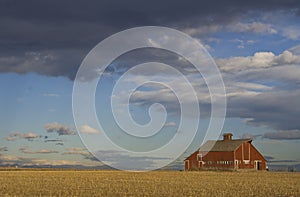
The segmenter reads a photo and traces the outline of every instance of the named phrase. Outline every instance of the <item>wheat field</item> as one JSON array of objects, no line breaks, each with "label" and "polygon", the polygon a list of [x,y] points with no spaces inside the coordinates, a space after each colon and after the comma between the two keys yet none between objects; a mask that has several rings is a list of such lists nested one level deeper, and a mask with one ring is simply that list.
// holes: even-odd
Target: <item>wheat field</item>
[{"label": "wheat field", "polygon": [[168,171],[142,172],[106,171],[51,171],[25,170],[23,171],[0,171],[0,196],[300,196],[300,173],[266,172],[190,172]]}]

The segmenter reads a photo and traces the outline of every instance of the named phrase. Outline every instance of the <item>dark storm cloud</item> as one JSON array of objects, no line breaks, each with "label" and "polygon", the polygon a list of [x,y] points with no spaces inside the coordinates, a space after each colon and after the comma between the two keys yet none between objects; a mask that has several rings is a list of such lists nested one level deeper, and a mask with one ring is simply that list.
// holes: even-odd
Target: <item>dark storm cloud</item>
[{"label": "dark storm cloud", "polygon": [[243,139],[252,138],[250,139],[255,139],[262,136],[262,135],[257,134],[255,135],[256,134],[244,133],[241,138]]},{"label": "dark storm cloud", "polygon": [[[300,0],[272,0],[260,1],[256,0],[250,1],[230,0],[223,2],[215,0],[207,1],[188,0],[184,1],[172,0],[156,1],[118,1],[114,0],[100,1],[93,0],[88,2],[72,0],[61,1],[57,0],[40,1],[36,0],[20,1],[0,0],[0,73],[12,72],[21,74],[32,72],[47,76],[64,76],[73,80],[81,61],[90,50],[99,42],[108,36],[119,31],[132,27],[148,25],[158,25],[171,27],[181,30],[203,27],[207,28],[214,27],[216,32],[219,26],[234,25],[246,18],[251,22],[256,20],[246,17],[260,17],[254,13],[280,11],[300,17]],[[291,131],[300,128],[299,118],[299,91],[284,91],[277,90],[273,92],[267,92],[257,96],[234,96],[228,99],[228,117],[238,117],[248,119],[248,123],[256,125],[267,125],[277,130]],[[290,66],[289,70],[285,67],[274,69],[269,72],[248,72],[244,75],[234,73],[229,81],[241,80],[246,78],[252,81],[263,79],[291,81],[289,89],[293,83],[296,90],[299,86],[299,79],[295,67]],[[44,128],[49,132],[56,132],[60,135],[75,135],[74,129],[53,122]],[[8,136],[6,140],[14,140],[20,138],[31,140],[34,136],[17,135],[19,136]],[[160,53],[161,56],[156,56],[157,60],[173,58]],[[255,26],[250,24],[245,31],[249,31]],[[166,103],[173,106],[171,101]],[[156,54],[151,54],[152,59]],[[179,67],[184,68],[180,63]],[[262,69],[268,71],[270,69]]]},{"label": "dark storm cloud", "polygon": [[251,1],[228,0],[225,4],[217,0],[205,1],[188,0],[186,1],[170,0],[160,1],[156,0],[152,1],[141,1],[135,0],[131,1],[109,0],[98,1],[94,0],[88,2],[84,1],[61,1],[57,0],[47,1],[42,1],[32,0],[15,2],[17,1],[1,0],[0,17],[20,18],[31,21],[34,21],[38,24],[43,24],[39,21],[60,22],[66,24],[71,21],[75,21],[79,24],[84,21],[94,22],[99,24],[118,27],[126,27],[132,25],[145,25],[167,23],[171,23],[186,22],[187,19],[196,19],[201,21],[212,22],[216,20],[223,22],[251,10],[262,10],[266,11],[270,10],[287,9],[295,9],[299,7],[299,1],[295,0],[281,0]]},{"label": "dark storm cloud", "polygon": [[[267,92],[260,95],[250,96],[246,98],[236,97],[228,99],[227,112],[227,117],[236,117],[245,118],[247,121],[247,123],[256,126],[263,125],[267,125],[277,130],[287,131],[286,133],[275,133],[271,135],[265,135],[264,138],[274,138],[276,136],[283,139],[288,137],[282,137],[285,135],[292,134],[288,131],[300,129],[300,124],[298,120],[300,109],[296,106],[299,106],[299,100],[300,92],[296,90],[292,92],[287,91]],[[300,133],[296,131],[295,134],[298,134],[298,138],[300,138]]]},{"label": "dark storm cloud", "polygon": [[300,130],[287,130],[287,131],[271,132],[266,133],[262,136],[265,138],[279,140],[299,140],[300,138]]},{"label": "dark storm cloud", "polygon": [[[159,25],[173,27],[179,29],[198,27],[204,25],[215,25],[232,23],[239,19],[250,11],[261,11],[284,10],[289,11],[293,9],[295,13],[299,7],[299,1],[293,0],[288,1],[284,0],[270,1],[240,1],[236,0],[226,1],[225,5],[218,1],[214,0],[210,1],[197,1],[193,0],[183,1],[170,0],[162,1],[140,1],[136,0],[132,1],[119,1],[115,0],[109,1],[60,1],[56,0],[42,1],[33,0],[23,1],[0,0],[0,24],[1,28],[0,35],[0,72],[14,72],[18,73],[35,72],[43,75],[52,76],[67,76],[72,80],[81,61],[89,50],[100,41],[112,34],[131,27],[149,25]],[[54,59],[44,59],[42,63],[33,61],[41,56],[51,55]],[[30,52],[36,52],[33,56],[29,57],[26,55]],[[29,65],[24,65],[26,60]]]},{"label": "dark storm cloud", "polygon": [[42,75],[51,76],[64,76],[73,79],[76,73],[76,68],[80,65],[81,57],[81,52],[73,50],[46,50],[48,51],[34,52],[24,52],[24,54],[11,54],[7,56],[0,56],[0,73],[8,72],[12,72],[20,74],[31,72],[35,72]]},{"label": "dark storm cloud", "polygon": [[264,156],[266,160],[267,158],[267,161],[274,160],[275,158],[271,156],[265,156]]},{"label": "dark storm cloud", "polygon": [[300,161],[294,160],[271,160],[267,162],[272,163],[289,163],[298,162]]}]

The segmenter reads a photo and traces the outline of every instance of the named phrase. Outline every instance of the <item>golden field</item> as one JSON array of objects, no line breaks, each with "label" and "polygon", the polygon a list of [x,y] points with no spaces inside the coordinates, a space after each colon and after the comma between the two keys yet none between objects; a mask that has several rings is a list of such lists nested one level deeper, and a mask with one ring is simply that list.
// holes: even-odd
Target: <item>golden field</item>
[{"label": "golden field", "polygon": [[61,171],[57,170],[53,171],[25,170],[19,171],[0,171],[0,196],[300,196],[300,173],[268,172],[190,172],[168,171],[142,172],[106,171]]}]

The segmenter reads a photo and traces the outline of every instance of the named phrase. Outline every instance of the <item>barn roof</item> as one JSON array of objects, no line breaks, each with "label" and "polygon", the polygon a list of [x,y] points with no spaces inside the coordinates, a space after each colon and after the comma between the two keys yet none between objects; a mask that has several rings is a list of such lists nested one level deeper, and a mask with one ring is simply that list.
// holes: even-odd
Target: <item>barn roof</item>
[{"label": "barn roof", "polygon": [[205,143],[205,144],[200,147],[199,151],[204,152],[210,152],[208,151],[218,152],[233,151],[237,149],[243,142],[252,142],[252,139],[237,139],[235,140],[220,140],[216,141],[210,140]]}]

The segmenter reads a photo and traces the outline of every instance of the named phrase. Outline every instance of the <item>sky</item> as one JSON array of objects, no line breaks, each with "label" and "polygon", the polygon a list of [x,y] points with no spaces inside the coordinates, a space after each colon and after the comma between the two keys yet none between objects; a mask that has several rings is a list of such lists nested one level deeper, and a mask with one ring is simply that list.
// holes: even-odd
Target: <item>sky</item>
[{"label": "sky", "polygon": [[[185,131],[177,131],[180,124],[180,107],[178,99],[167,87],[156,84],[146,84],[136,89],[130,98],[129,108],[133,119],[140,124],[147,124],[149,120],[148,108],[154,103],[162,103],[168,113],[158,140],[142,141],[133,141],[120,133],[121,130],[115,122],[109,102],[117,95],[112,94],[114,86],[123,74],[135,65],[153,60],[170,64],[185,75],[196,90],[201,114],[197,137],[179,159],[178,163],[201,145],[203,132],[207,129],[211,106],[208,89],[203,82],[203,78],[195,73],[188,63],[177,55],[164,50],[154,49],[144,49],[131,51],[119,57],[105,70],[105,74],[98,85],[95,97],[95,106],[98,120],[102,125],[101,129],[96,125],[89,123],[90,117],[85,117],[86,123],[76,124],[73,117],[72,102],[73,87],[77,72],[86,55],[100,42],[111,35],[130,28],[145,26],[160,26],[172,28],[184,32],[202,44],[214,60],[224,81],[227,102],[226,117],[222,133],[232,132],[234,138],[253,138],[253,145],[274,165],[300,165],[300,76],[300,2],[296,0],[287,0],[247,1],[230,0],[223,4],[216,0],[206,1],[180,1],[176,0],[156,1],[81,1],[77,0],[69,1],[39,1],[35,0],[21,1],[0,0],[0,165],[41,166],[71,166],[98,167],[103,165],[89,152],[84,144],[85,140],[92,141],[88,148],[94,150],[93,154],[98,155],[95,147],[108,134],[123,147],[133,150],[147,151],[157,146],[165,144],[174,133],[179,132],[184,143]],[[102,151],[102,158],[110,158],[112,163],[117,158],[122,158],[126,161],[148,161],[154,158],[142,156],[136,158],[108,149]],[[169,78],[180,93],[185,94],[185,83],[178,78],[172,78],[162,69],[153,69],[159,73],[151,73],[151,68],[146,71],[162,80]],[[133,73],[130,77],[130,83],[137,84],[146,79],[146,75]],[[154,108],[153,115],[162,119],[162,110]],[[186,117],[187,121],[194,120],[194,117]],[[180,45],[179,41],[174,40],[174,45]],[[117,94],[122,97],[122,91],[118,90]],[[124,85],[120,88],[130,88]]]}]

